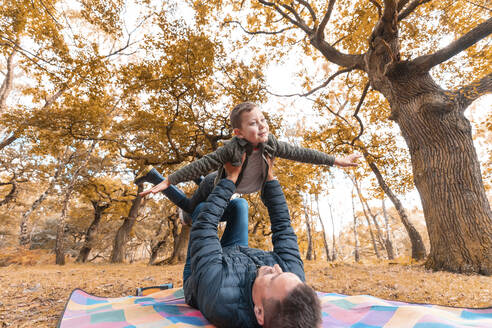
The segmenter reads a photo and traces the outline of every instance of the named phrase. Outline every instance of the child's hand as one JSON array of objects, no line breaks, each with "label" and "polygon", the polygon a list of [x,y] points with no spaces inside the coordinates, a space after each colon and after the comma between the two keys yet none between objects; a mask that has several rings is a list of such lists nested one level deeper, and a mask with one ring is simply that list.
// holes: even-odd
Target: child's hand
[{"label": "child's hand", "polygon": [[357,153],[353,153],[355,154],[352,154],[342,158],[336,158],[334,164],[340,167],[354,167],[358,166],[358,163],[356,162],[361,156],[361,155]]},{"label": "child's hand", "polygon": [[151,193],[155,194],[156,193],[164,190],[168,188],[170,185],[169,181],[166,178],[165,180],[151,188],[144,191],[140,193],[139,194],[140,197],[143,197]]},{"label": "child's hand", "polygon": [[224,164],[224,168],[226,173],[227,180],[228,179],[236,183],[237,180],[242,169],[243,164],[246,157],[246,153],[244,153],[242,157],[242,160],[241,165],[237,167],[232,165],[229,161]]}]

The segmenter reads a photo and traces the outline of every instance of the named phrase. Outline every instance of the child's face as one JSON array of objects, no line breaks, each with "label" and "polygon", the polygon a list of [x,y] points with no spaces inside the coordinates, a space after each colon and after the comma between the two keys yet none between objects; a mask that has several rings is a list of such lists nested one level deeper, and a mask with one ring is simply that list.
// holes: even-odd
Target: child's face
[{"label": "child's face", "polygon": [[250,142],[255,148],[259,143],[263,143],[268,141],[269,127],[265,118],[261,111],[256,107],[248,112],[243,112],[241,115],[241,127],[234,129],[234,132],[238,137],[243,138]]}]

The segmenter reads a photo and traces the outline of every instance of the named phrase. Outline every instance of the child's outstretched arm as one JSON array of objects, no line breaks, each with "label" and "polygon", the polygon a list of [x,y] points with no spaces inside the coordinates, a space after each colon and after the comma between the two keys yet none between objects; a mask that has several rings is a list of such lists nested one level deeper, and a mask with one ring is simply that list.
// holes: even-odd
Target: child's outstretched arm
[{"label": "child's outstretched arm", "polygon": [[275,142],[277,151],[275,156],[282,158],[296,161],[305,163],[316,164],[329,165],[331,166],[336,165],[342,167],[350,167],[359,165],[356,160],[362,156],[358,154],[352,154],[348,156],[342,158],[338,158],[319,151],[302,147],[297,146],[281,141],[274,139],[273,142]]},{"label": "child's outstretched arm", "polygon": [[143,197],[150,193],[157,193],[166,189],[172,184],[173,185],[192,180],[201,176],[205,176],[212,171],[217,169],[230,159],[229,150],[227,146],[223,146],[218,148],[215,152],[208,154],[197,160],[181,168],[170,175],[163,181],[151,188],[140,193],[139,195]]},{"label": "child's outstretched arm", "polygon": [[357,153],[356,153],[340,158],[335,158],[334,165],[336,165],[340,167],[354,167],[358,166],[357,160],[361,157],[361,155]]}]

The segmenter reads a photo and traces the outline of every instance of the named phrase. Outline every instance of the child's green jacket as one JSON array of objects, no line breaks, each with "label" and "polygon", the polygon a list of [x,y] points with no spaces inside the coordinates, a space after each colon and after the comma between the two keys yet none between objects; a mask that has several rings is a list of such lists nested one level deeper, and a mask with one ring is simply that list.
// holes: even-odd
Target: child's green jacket
[{"label": "child's green jacket", "polygon": [[[168,176],[169,182],[174,185],[204,176],[213,171],[218,170],[218,174],[215,182],[215,186],[225,175],[224,164],[229,161],[235,166],[241,166],[242,155],[246,152],[246,158],[243,166],[247,165],[248,157],[251,153],[253,149],[252,145],[246,140],[235,136],[223,146],[218,148],[216,151],[206,155],[199,159],[185,166]],[[305,163],[329,165],[333,166],[335,158],[322,152],[310,149],[295,146],[285,142],[279,141],[271,134],[269,134],[268,141],[259,145],[266,164],[265,180],[266,179],[268,170],[268,163],[266,160],[266,156],[273,158],[277,157]],[[236,183],[237,186],[241,180],[241,173]]]}]

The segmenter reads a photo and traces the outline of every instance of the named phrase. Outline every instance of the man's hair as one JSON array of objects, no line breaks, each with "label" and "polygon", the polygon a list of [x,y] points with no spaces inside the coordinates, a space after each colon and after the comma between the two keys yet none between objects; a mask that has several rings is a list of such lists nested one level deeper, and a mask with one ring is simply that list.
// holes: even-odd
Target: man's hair
[{"label": "man's hair", "polygon": [[321,309],[320,302],[316,293],[311,287],[304,283],[294,288],[282,301],[277,300],[272,298],[264,300],[264,328],[311,328],[318,327],[321,323]]},{"label": "man's hair", "polygon": [[239,104],[234,107],[230,114],[230,119],[233,130],[235,128],[241,128],[241,124],[242,122],[241,117],[242,113],[246,112],[250,112],[252,110],[256,107],[258,107],[253,103],[249,102],[246,102]]}]

